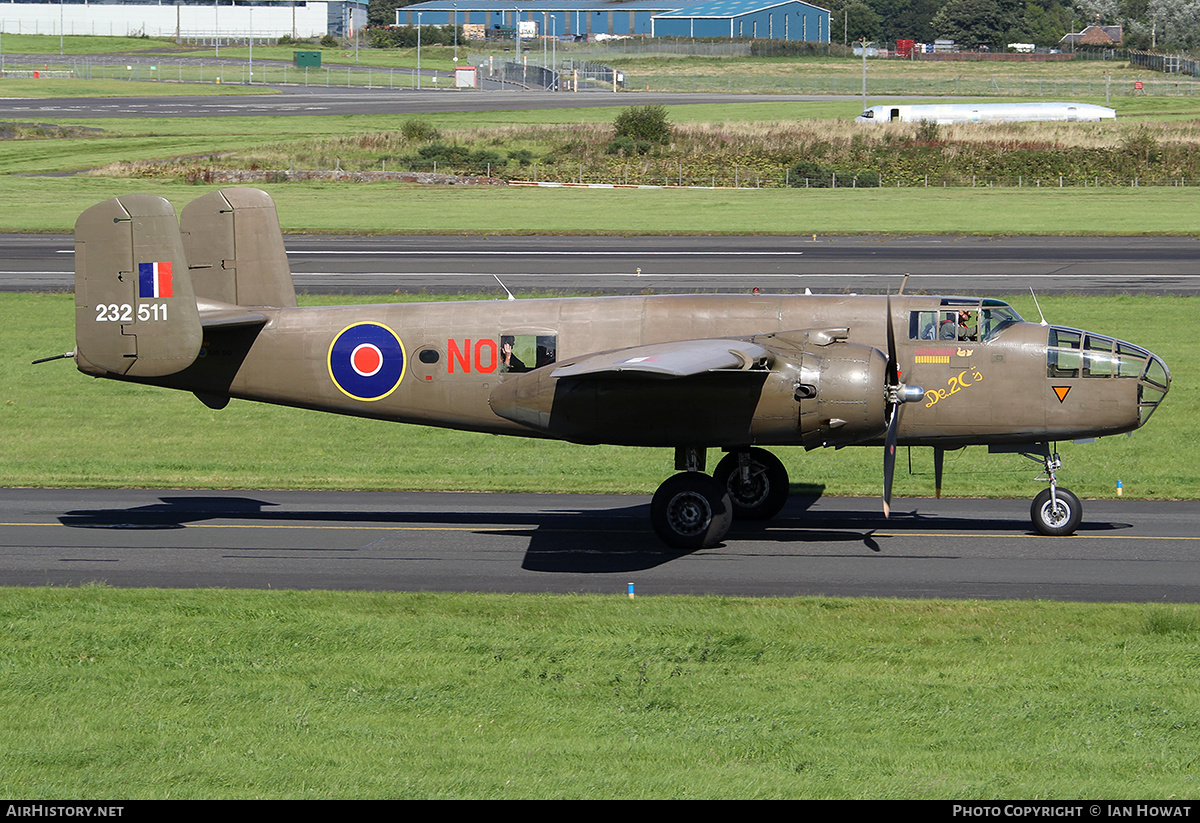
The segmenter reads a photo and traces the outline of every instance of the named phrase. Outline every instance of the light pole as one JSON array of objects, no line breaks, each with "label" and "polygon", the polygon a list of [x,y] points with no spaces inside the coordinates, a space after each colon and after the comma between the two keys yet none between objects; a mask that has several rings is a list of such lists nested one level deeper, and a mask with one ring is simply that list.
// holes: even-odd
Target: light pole
[{"label": "light pole", "polygon": [[862,51],[862,101],[863,111],[866,112],[867,90],[867,82],[866,78],[867,70],[867,65],[866,61],[868,40],[864,37],[860,39]]},{"label": "light pole", "polygon": [[453,22],[454,34],[454,59],[455,69],[457,69],[458,57],[458,39],[457,16],[458,7],[456,3],[453,4],[454,12]]},{"label": "light pole", "polygon": [[421,77],[420,73],[421,67],[421,22],[422,12],[417,12],[417,68],[416,85],[418,90],[420,89]]}]

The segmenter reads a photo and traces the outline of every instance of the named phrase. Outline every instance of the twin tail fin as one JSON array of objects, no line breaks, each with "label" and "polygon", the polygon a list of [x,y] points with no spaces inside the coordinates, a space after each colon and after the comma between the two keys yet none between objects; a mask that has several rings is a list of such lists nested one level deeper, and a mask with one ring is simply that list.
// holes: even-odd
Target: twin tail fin
[{"label": "twin tail fin", "polygon": [[296,300],[274,203],[264,191],[236,187],[208,194],[186,206],[180,220],[168,201],[155,195],[124,195],[90,207],[77,219],[75,233],[76,289],[76,361],[80,369],[91,374],[117,374],[135,378],[161,377],[187,369],[202,352],[205,328],[265,324],[268,316],[252,309],[294,307]]}]

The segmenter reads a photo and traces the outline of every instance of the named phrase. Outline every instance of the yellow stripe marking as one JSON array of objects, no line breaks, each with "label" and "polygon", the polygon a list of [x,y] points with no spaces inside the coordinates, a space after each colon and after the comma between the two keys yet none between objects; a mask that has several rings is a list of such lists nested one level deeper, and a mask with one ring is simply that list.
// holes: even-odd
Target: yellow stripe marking
[{"label": "yellow stripe marking", "polygon": [[[494,531],[515,532],[536,529],[543,531],[568,532],[594,532],[594,529],[549,528],[531,523],[523,526],[390,526],[370,525],[354,526],[262,524],[181,524],[190,529],[287,529],[417,531],[449,531],[453,532]],[[850,534],[861,533],[871,537],[964,538],[992,538],[1001,537],[1042,538],[1046,536],[1035,534],[1006,532],[980,533],[971,534],[958,532],[933,533],[925,532],[863,532],[853,529],[843,529],[844,533]],[[1126,535],[1085,535],[1077,534],[1070,536],[1076,539],[1116,540],[1129,539],[1171,541],[1200,541],[1200,536],[1153,536],[1132,534]],[[0,526],[19,527],[105,528],[102,524],[91,525],[79,524],[0,522]],[[802,531],[828,531],[829,529],[815,526],[803,527],[791,527],[782,522],[778,524],[778,530]],[[649,532],[649,529],[611,529],[607,531],[638,532]],[[123,524],[107,524],[108,528],[119,529]],[[735,528],[729,536],[738,537]],[[149,528],[140,530],[151,531],[155,529]]]}]

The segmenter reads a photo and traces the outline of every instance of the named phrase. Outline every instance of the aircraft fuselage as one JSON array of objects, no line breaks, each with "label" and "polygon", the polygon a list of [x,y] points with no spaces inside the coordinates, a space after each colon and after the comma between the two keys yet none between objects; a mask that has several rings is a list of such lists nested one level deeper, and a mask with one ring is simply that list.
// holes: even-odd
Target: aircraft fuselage
[{"label": "aircraft fuselage", "polygon": [[[270,318],[262,329],[208,329],[195,364],[174,375],[140,381],[197,392],[205,397],[232,397],[366,417],[492,433],[647,446],[845,445],[819,433],[826,420],[812,420],[804,437],[806,415],[849,420],[857,433],[850,443],[882,443],[888,299],[880,296],[746,295],[717,294],[388,304],[262,310]],[[1047,371],[1048,326],[1016,321],[984,340],[923,339],[911,318],[944,309],[942,297],[891,297],[898,366],[905,383],[924,388],[924,398],[906,404],[899,428],[899,444],[948,446],[1090,437],[1128,431],[1139,426],[1139,374],[1089,376],[1081,369],[1057,378]],[[672,379],[620,373],[578,381],[554,377],[555,370],[586,355],[653,344],[716,338],[759,340],[771,350],[771,362],[758,369],[720,370]],[[804,345],[793,331],[832,330],[841,337],[834,343]],[[522,401],[506,397],[505,382],[540,385]],[[796,397],[797,384],[813,385],[814,398]],[[833,387],[839,395],[827,409],[817,409]],[[511,414],[513,402],[529,407],[530,415]],[[510,414],[496,413],[505,401]]]}]

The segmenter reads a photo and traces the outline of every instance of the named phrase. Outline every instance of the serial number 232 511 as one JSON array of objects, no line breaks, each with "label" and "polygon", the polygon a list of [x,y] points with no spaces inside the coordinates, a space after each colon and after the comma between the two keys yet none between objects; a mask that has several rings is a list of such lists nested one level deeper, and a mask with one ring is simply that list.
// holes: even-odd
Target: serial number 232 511
[{"label": "serial number 232 511", "polygon": [[[114,304],[100,304],[96,306],[96,314],[95,321],[100,322],[133,322],[135,314],[135,307],[130,304]],[[136,319],[141,322],[167,320],[167,303],[141,303],[136,306]]]}]

